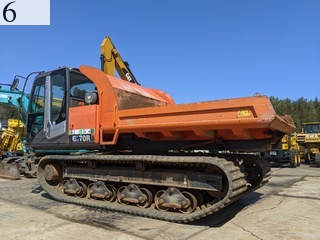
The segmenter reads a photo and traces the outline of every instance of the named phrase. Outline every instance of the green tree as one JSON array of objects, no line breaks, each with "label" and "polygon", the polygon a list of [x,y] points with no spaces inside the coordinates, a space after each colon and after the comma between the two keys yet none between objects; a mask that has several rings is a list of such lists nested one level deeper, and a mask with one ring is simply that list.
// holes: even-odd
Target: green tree
[{"label": "green tree", "polygon": [[303,97],[302,97],[295,101],[291,101],[293,100],[287,98],[282,100],[278,99],[277,97],[271,96],[269,99],[273,105],[275,110],[277,114],[281,115],[285,115],[286,114],[291,115],[295,123],[297,128],[297,132],[301,132],[303,122],[320,122],[320,105],[319,101],[317,97],[316,96],[314,100],[309,100]]}]

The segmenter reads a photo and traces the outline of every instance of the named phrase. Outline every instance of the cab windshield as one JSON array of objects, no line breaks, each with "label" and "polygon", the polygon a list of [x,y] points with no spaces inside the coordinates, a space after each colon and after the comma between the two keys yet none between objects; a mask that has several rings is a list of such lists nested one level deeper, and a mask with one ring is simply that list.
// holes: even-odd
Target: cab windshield
[{"label": "cab windshield", "polygon": [[320,124],[307,124],[309,125],[305,125],[305,133],[320,133]]}]

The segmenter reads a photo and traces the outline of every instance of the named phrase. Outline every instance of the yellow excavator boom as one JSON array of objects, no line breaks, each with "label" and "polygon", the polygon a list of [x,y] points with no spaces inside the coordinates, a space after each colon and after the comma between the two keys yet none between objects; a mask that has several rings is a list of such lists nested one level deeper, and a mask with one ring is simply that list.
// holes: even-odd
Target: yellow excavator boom
[{"label": "yellow excavator boom", "polygon": [[105,73],[112,76],[115,76],[115,69],[119,75],[120,78],[127,81],[140,85],[134,76],[129,67],[129,66],[128,62],[124,61],[112,42],[110,37],[108,35],[103,41],[101,45],[101,53],[100,57],[101,61],[101,70]]}]

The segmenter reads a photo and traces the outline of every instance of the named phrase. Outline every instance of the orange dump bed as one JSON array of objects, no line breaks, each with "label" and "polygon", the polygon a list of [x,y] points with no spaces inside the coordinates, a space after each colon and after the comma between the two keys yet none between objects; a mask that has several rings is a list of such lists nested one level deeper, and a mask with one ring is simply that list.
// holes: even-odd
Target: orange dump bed
[{"label": "orange dump bed", "polygon": [[[97,130],[95,139],[99,139],[99,144],[115,144],[120,133],[133,133],[140,137],[152,140],[202,140],[217,141],[221,139],[226,140],[247,140],[281,138],[283,134],[289,134],[296,130],[291,117],[281,117],[276,114],[270,101],[266,96],[259,96],[203,102],[184,104],[175,104],[169,95],[163,92],[153,89],[149,89],[106,75],[99,70],[91,67],[81,66],[80,69],[82,73],[95,82],[98,90],[99,98],[99,105],[86,106],[86,111],[95,118],[88,123],[84,124],[85,121],[76,120],[76,118],[71,119],[72,128],[93,128],[93,124]],[[73,116],[78,116],[83,114],[83,110],[73,109]]]},{"label": "orange dump bed", "polygon": [[288,123],[288,121],[278,116],[275,112],[269,100],[266,96],[251,97],[223,100],[168,106],[139,109],[121,110],[117,111],[117,126],[120,132],[133,132],[139,136],[154,139],[185,139],[189,140],[198,139],[214,139],[218,138],[229,139],[258,139],[269,138],[277,131],[287,133],[291,133],[295,129],[294,125]]}]

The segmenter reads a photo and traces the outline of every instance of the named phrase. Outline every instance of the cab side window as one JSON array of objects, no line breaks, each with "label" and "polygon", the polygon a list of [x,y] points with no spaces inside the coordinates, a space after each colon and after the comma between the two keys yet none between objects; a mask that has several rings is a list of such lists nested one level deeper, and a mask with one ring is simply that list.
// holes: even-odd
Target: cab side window
[{"label": "cab side window", "polygon": [[95,91],[96,87],[94,83],[91,80],[84,76],[76,73],[70,73],[70,107],[84,106],[85,104],[85,94],[89,92]]}]

